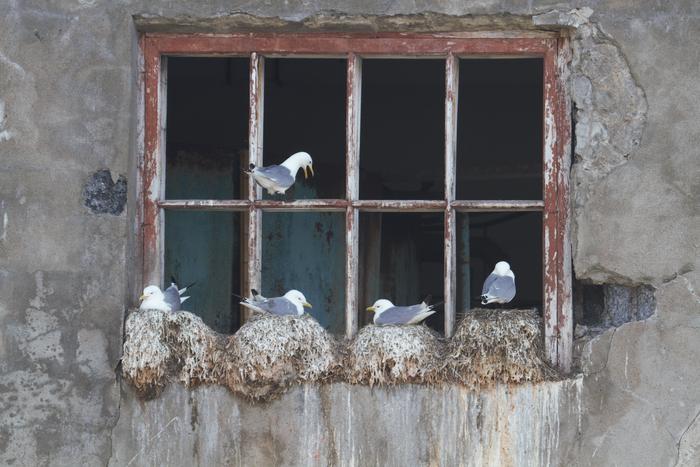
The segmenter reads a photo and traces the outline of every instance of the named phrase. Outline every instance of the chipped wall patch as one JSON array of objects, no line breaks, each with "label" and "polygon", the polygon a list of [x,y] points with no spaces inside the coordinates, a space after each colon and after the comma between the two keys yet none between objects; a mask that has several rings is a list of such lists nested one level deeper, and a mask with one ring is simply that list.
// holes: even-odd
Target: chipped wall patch
[{"label": "chipped wall patch", "polygon": [[110,171],[105,168],[94,173],[84,186],[83,191],[83,199],[84,205],[90,209],[93,213],[100,214],[105,214],[120,215],[123,211],[126,203],[127,179],[121,174],[115,184]]}]

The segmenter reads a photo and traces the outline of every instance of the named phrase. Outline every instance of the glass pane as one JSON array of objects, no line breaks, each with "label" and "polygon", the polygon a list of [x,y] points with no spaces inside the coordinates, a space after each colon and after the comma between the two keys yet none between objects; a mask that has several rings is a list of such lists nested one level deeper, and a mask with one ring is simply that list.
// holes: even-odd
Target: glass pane
[{"label": "glass pane", "polygon": [[411,60],[407,59],[364,59],[362,66],[362,88],[360,162],[360,198],[365,199],[442,199],[444,194],[444,135],[445,61],[430,59]]},{"label": "glass pane", "polygon": [[462,59],[460,63],[459,73],[460,79],[459,87],[457,161],[457,199],[542,199],[543,117],[543,59]]},{"label": "glass pane", "polygon": [[166,160],[166,199],[239,199],[241,194],[241,163],[247,163],[249,58],[212,58],[168,57]]},{"label": "glass pane", "polygon": [[191,297],[183,304],[183,308],[200,316],[204,322],[218,332],[230,333],[238,328],[240,316],[238,302],[231,294],[240,294],[241,272],[240,223],[242,214],[229,212],[200,212],[165,210],[165,263],[164,268],[167,285],[171,276],[175,276],[180,286],[195,282],[197,283],[185,293]]},{"label": "glass pane", "polygon": [[262,287],[261,294],[265,296],[281,296],[292,288],[302,292],[314,308],[306,310],[319,321],[321,325],[333,333],[342,334],[345,328],[345,213],[329,212],[283,212],[279,213],[265,212],[263,216],[262,229]]},{"label": "glass pane", "polygon": [[516,279],[516,297],[507,305],[497,305],[507,308],[523,308],[536,307],[542,311],[543,285],[542,216],[541,212],[500,212],[498,213],[457,213],[457,281],[458,287],[457,312],[462,313],[473,307],[481,307],[480,298],[484,281],[493,270],[496,263],[503,260],[509,263]]},{"label": "glass pane", "polygon": [[[372,314],[364,310],[380,298],[388,299],[396,305],[410,305],[418,303],[428,295],[432,295],[432,303],[442,302],[444,298],[444,216],[440,213],[386,213],[364,212],[360,214],[360,325],[364,325],[372,322]],[[432,328],[442,332],[444,328],[443,306],[438,306],[436,313],[425,321]]]},{"label": "glass pane", "polygon": [[264,127],[264,165],[279,164],[292,154],[302,151],[309,153],[313,160],[314,177],[304,178],[303,170],[298,172],[294,186],[283,195],[271,196],[264,192],[265,198],[274,199],[345,198],[345,119],[346,87],[346,59],[295,59],[267,58],[265,66]]}]

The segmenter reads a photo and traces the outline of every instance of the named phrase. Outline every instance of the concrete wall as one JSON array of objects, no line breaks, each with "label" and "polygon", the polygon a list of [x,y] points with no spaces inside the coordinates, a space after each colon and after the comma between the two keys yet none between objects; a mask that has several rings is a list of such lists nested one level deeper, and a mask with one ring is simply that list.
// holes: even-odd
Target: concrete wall
[{"label": "concrete wall", "polygon": [[[643,283],[656,287],[656,313],[647,320],[624,324],[579,344],[582,376],[577,398],[559,400],[558,420],[576,418],[576,429],[560,428],[554,465],[697,465],[700,454],[700,350],[700,236],[699,71],[700,4],[692,0],[668,2],[618,0],[579,2],[518,2],[506,0],[410,2],[380,1],[203,2],[67,0],[49,3],[37,0],[8,0],[0,3],[0,460],[0,465],[107,465],[146,465],[166,459],[168,450],[197,459],[203,452],[166,432],[158,454],[151,451],[172,417],[191,417],[191,404],[179,403],[189,397],[231,410],[279,424],[301,415],[339,421],[353,410],[322,416],[318,398],[361,400],[377,410],[359,411],[357,425],[380,431],[381,402],[424,401],[436,411],[446,410],[460,423],[468,419],[469,403],[451,404],[452,399],[472,396],[406,388],[373,393],[361,388],[299,389],[265,409],[250,409],[217,389],[198,390],[190,397],[179,388],[170,388],[163,400],[142,405],[119,387],[114,370],[119,360],[123,312],[134,291],[132,216],[137,150],[137,60],[135,15],[144,28],[170,30],[227,30],[241,28],[317,29],[333,23],[335,28],[416,30],[464,29],[479,23],[498,28],[567,23],[580,26],[575,34],[572,84],[576,118],[576,161],[572,180],[574,204],[574,269],[578,279],[629,285]],[[410,451],[427,463],[426,441],[448,439],[427,430],[453,430],[429,416],[429,423],[408,431],[406,444],[388,442],[380,453],[375,442],[381,436],[337,437],[337,441],[361,443],[322,451],[330,454],[319,463],[399,463],[405,446],[425,446]],[[240,460],[274,462],[287,452],[300,461],[299,453],[274,444],[279,438],[251,426],[257,435],[244,440],[255,447]],[[101,168],[125,176],[129,183],[127,209],[120,209],[120,187],[97,177],[104,203],[84,203],[84,186]],[[593,16],[546,14],[585,6],[592,7]],[[201,423],[193,436],[209,441],[218,439]],[[445,452],[466,460],[479,458],[446,445]],[[513,394],[504,396],[510,405],[522,400]],[[549,395],[553,388],[523,390]],[[234,426],[221,428],[238,440]],[[132,457],[148,448],[151,457]],[[210,422],[216,411],[203,409]]]}]

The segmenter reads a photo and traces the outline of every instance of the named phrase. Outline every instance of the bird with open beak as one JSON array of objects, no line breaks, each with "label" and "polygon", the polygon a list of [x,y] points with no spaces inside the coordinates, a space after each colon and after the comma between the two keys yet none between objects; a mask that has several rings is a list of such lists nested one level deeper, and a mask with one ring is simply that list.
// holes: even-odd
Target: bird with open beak
[{"label": "bird with open beak", "polygon": [[312,157],[306,152],[297,152],[289,157],[279,165],[272,165],[264,167],[257,167],[251,163],[249,170],[244,170],[257,184],[266,189],[269,194],[284,194],[295,182],[296,176],[300,168],[303,169],[305,178],[309,178],[307,170],[314,176]]}]

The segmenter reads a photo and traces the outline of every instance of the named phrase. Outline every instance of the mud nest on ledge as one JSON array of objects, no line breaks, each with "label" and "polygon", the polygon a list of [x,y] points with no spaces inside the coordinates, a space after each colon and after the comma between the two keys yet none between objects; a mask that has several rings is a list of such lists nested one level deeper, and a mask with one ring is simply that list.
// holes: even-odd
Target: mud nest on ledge
[{"label": "mud nest on ledge", "polygon": [[471,309],[460,322],[453,337],[449,340],[445,357],[445,369],[447,378],[474,390],[496,384],[533,383],[557,379],[557,372],[544,359],[541,319],[537,310],[485,309]]},{"label": "mud nest on ledge", "polygon": [[341,381],[357,384],[388,386],[407,383],[436,385],[448,383],[462,385],[475,391],[497,384],[535,383],[557,379],[558,375],[544,360],[540,316],[534,310],[474,309],[468,312],[451,339],[445,339],[424,325],[396,326],[365,326],[351,341],[338,341],[310,316],[295,317],[289,316],[255,315],[233,335],[225,336],[212,331],[200,318],[188,312],[133,311],[127,318],[122,367],[123,376],[144,400],[154,398],[171,382],[179,382],[190,388],[200,384],[220,384],[250,401],[267,401],[275,398],[295,384]]},{"label": "mud nest on ledge", "polygon": [[392,385],[404,383],[433,384],[442,382],[441,359],[444,349],[444,340],[433,330],[423,325],[395,326],[382,326],[368,325],[361,329],[355,339],[349,343],[344,370],[344,379],[352,384],[381,385]]},{"label": "mud nest on ledge", "polygon": [[228,349],[231,363],[226,373],[226,384],[231,391],[253,401],[262,401],[269,400],[279,395],[294,384],[326,381],[335,375],[341,364],[338,342],[316,320],[306,314],[300,317],[290,316],[278,316],[255,314],[229,340]]}]

